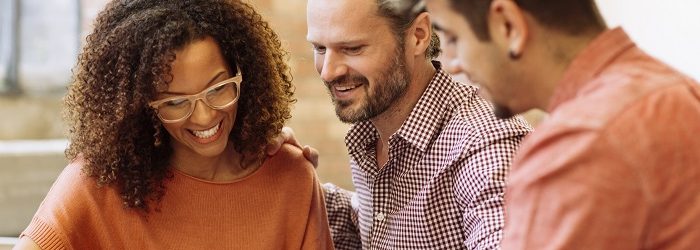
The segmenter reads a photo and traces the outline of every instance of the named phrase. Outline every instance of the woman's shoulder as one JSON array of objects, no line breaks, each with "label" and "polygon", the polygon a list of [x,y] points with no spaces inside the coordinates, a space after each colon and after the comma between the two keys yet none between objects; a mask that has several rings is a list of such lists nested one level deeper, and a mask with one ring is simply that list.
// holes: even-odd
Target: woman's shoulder
[{"label": "woman's shoulder", "polygon": [[69,241],[70,235],[66,232],[73,232],[70,234],[93,229],[88,225],[84,223],[92,217],[97,216],[94,213],[101,210],[97,209],[105,197],[104,193],[108,192],[108,186],[98,187],[94,178],[88,176],[83,172],[84,160],[80,158],[76,158],[67,165],[52,185],[38,209],[32,221],[22,234],[30,237],[35,241],[44,242],[51,239],[58,240],[65,245]]},{"label": "woman's shoulder", "polygon": [[265,164],[268,164],[271,169],[277,175],[287,176],[295,178],[316,179],[316,175],[314,167],[304,156],[301,149],[295,146],[288,144],[284,144],[276,154],[268,158]]},{"label": "woman's shoulder", "polygon": [[55,181],[46,196],[41,207],[60,207],[71,208],[79,211],[79,207],[85,206],[87,203],[96,202],[100,200],[95,197],[104,197],[106,192],[110,189],[108,185],[98,186],[97,182],[94,178],[87,175],[83,170],[85,162],[83,158],[76,158],[69,163],[60,174]]},{"label": "woman's shoulder", "polygon": [[49,191],[49,194],[56,193],[63,195],[66,195],[77,192],[83,192],[88,191],[86,188],[88,183],[96,184],[95,182],[83,172],[83,168],[85,163],[82,158],[76,158],[69,163],[63,170],[59,175]]},{"label": "woman's shoulder", "polygon": [[75,218],[79,217],[83,218],[87,215],[96,216],[95,211],[101,211],[98,213],[107,213],[106,209],[99,209],[104,207],[115,208],[121,208],[121,199],[119,193],[113,185],[109,184],[98,185],[97,178],[90,176],[84,171],[85,165],[85,160],[79,157],[70,162],[64,169],[53,184],[49,190],[38,210],[37,214],[44,214],[48,216],[54,216],[70,218]]}]

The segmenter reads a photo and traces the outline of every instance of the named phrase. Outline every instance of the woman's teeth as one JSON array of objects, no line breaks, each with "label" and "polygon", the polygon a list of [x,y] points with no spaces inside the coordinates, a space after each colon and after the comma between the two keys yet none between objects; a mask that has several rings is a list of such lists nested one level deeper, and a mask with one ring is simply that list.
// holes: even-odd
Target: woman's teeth
[{"label": "woman's teeth", "polygon": [[221,123],[220,123],[215,126],[207,130],[201,131],[194,131],[193,129],[192,133],[197,137],[202,139],[206,139],[211,137],[217,133],[220,127]]}]

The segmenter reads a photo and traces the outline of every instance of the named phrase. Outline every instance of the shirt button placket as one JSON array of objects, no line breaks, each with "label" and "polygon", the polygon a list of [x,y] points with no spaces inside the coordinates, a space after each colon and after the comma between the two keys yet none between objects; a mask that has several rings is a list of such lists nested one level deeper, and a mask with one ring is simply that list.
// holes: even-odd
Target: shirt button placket
[{"label": "shirt button placket", "polygon": [[376,218],[377,222],[383,222],[385,218],[386,214],[382,212],[378,212],[377,214],[376,212],[375,220]]},{"label": "shirt button placket", "polygon": [[388,189],[386,176],[386,172],[387,168],[379,171],[377,177],[374,181],[375,195],[373,195],[373,206],[374,208],[371,238],[371,249],[379,243],[377,242],[382,236],[385,230],[382,230],[384,222],[386,218],[387,204]]}]

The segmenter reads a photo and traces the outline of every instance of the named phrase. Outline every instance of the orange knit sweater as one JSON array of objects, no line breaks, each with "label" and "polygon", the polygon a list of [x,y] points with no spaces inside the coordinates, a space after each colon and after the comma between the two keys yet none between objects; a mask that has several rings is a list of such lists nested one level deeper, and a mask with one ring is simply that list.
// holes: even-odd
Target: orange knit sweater
[{"label": "orange knit sweater", "polygon": [[286,145],[278,154],[266,160],[262,166],[251,175],[231,183],[211,183],[175,171],[173,179],[166,181],[167,191],[156,211],[152,211],[147,215],[134,210],[124,208],[117,191],[110,186],[98,188],[94,179],[85,176],[81,171],[82,161],[77,161],[66,167],[53,186],[26,230],[22,233],[22,237],[29,237],[43,249],[333,249],[322,194],[313,168],[304,158],[299,150]]}]

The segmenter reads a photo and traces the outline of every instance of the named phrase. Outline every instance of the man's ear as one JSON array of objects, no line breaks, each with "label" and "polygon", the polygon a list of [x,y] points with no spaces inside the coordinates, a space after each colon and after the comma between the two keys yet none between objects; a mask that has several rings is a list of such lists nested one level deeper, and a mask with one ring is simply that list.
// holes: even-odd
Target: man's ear
[{"label": "man's ear", "polygon": [[492,40],[508,54],[513,59],[519,58],[522,54],[529,34],[529,28],[526,20],[525,13],[513,0],[493,0],[490,7],[488,15],[488,24],[489,30]]},{"label": "man's ear", "polygon": [[425,55],[426,51],[429,46],[431,41],[432,27],[429,13],[423,12],[418,15],[414,20],[411,26],[407,35],[408,36],[407,42],[412,44],[405,44],[414,48],[413,53],[414,56]]}]

